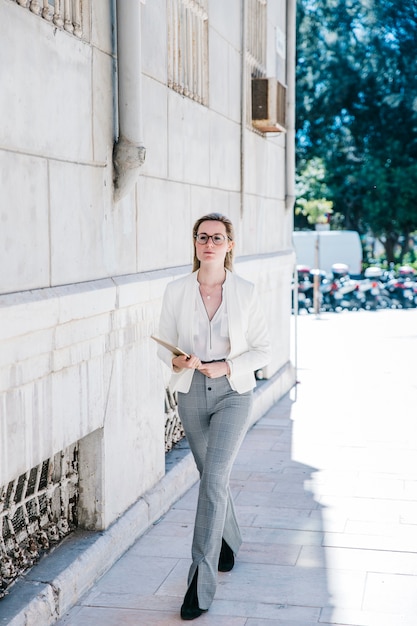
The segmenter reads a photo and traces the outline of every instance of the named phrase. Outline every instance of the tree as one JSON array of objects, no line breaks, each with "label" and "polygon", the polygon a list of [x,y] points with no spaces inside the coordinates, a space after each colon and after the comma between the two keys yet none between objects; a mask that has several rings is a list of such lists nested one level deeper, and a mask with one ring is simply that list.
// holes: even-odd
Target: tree
[{"label": "tree", "polygon": [[372,231],[384,241],[389,258],[398,240],[417,228],[416,196],[417,192],[417,173],[414,165],[417,159],[417,83],[415,79],[415,42],[417,38],[417,3],[398,3],[393,0],[358,0],[340,3],[336,0],[298,0],[297,79],[297,170],[300,174],[312,159],[321,158],[326,174],[326,183],[336,212],[344,214],[344,225],[363,234]]},{"label": "tree", "polygon": [[372,227],[373,232],[384,244],[388,262],[395,262],[395,249],[399,241],[403,242],[400,259],[406,254],[409,235],[416,227],[416,196],[417,164],[413,164],[403,167],[392,167],[389,162],[382,163],[377,160],[368,163],[367,172],[368,179],[374,183],[367,191],[364,198],[364,210]]},{"label": "tree", "polygon": [[295,227],[301,228],[307,225],[311,225],[328,223],[330,214],[333,212],[333,201],[325,199],[329,195],[329,190],[325,182],[326,174],[324,164],[322,159],[315,157],[305,164],[305,168],[301,172],[296,178],[296,195],[297,197],[295,211]]}]

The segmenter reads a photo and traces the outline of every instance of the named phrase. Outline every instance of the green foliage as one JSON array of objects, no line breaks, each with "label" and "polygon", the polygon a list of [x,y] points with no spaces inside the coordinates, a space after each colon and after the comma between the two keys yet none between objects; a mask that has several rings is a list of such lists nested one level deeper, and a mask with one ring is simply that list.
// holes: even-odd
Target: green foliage
[{"label": "green foliage", "polygon": [[299,175],[296,176],[296,189],[297,197],[302,197],[308,199],[321,196],[325,197],[329,192],[326,182],[326,172],[324,160],[318,157],[314,157],[305,163]]},{"label": "green foliage", "polygon": [[[346,2],[335,0],[298,0],[297,39],[297,94],[296,107],[298,187],[302,189],[309,164],[319,163],[326,178],[317,177],[318,184],[326,186],[326,193],[299,194],[301,198],[310,199],[328,198],[332,200],[336,215],[343,215],[345,227],[357,230],[361,233],[372,232],[384,242],[388,258],[392,260],[399,239],[417,228],[417,82],[415,78],[415,42],[417,38],[417,2],[398,3],[393,0],[358,0]],[[312,186],[308,179],[307,188]]]},{"label": "green foliage", "polygon": [[[303,215],[309,225],[322,224],[328,223],[329,219],[329,215],[333,212],[333,201],[325,199],[329,191],[325,182],[326,174],[324,163],[322,159],[315,157],[306,163],[304,168],[296,180],[296,194],[297,198],[296,202],[295,213],[296,218]],[[296,219],[296,226],[301,227],[304,225],[302,221]]]},{"label": "green foliage", "polygon": [[298,205],[295,210],[296,214],[301,214],[306,217],[309,224],[323,224],[328,223],[328,218],[332,211],[332,202],[323,198],[308,200],[302,199],[298,200]]},{"label": "green foliage", "polygon": [[415,227],[416,210],[410,212],[409,207],[416,207],[416,199],[417,163],[401,167],[393,165],[389,162],[381,163],[377,158],[365,164],[362,172],[370,184],[364,195],[363,205],[369,220],[372,224],[374,233],[378,238],[389,232],[394,232],[397,237],[410,233]]}]

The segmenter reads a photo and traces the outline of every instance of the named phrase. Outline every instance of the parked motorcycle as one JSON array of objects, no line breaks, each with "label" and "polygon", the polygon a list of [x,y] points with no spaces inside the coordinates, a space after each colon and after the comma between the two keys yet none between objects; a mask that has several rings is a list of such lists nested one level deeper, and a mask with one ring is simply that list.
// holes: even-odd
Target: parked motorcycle
[{"label": "parked motorcycle", "polygon": [[338,311],[339,299],[337,295],[338,289],[338,284],[333,278],[329,277],[324,277],[321,281],[320,285],[321,303],[321,311]]},{"label": "parked motorcycle", "polygon": [[377,266],[373,266],[366,269],[364,275],[364,279],[360,283],[360,289],[364,297],[364,308],[367,310],[375,310],[385,308],[391,308],[392,305],[389,293],[385,288],[381,280],[383,275],[383,270]]},{"label": "parked motorcycle", "polygon": [[415,290],[415,279],[416,271],[410,266],[403,266],[399,268],[398,275],[387,282],[386,289],[390,296],[393,308],[413,308],[417,306],[417,302]]},{"label": "parked motorcycle", "polygon": [[350,277],[349,272],[349,267],[345,264],[337,263],[332,266],[332,274],[337,287],[337,289],[334,294],[334,297],[337,303],[336,305],[336,309],[357,310],[365,307],[365,295],[360,291],[359,281]]},{"label": "parked motorcycle", "polygon": [[[304,310],[309,314],[312,310],[313,306],[313,283],[311,277],[311,271],[310,267],[302,265],[297,265],[296,269],[297,271],[297,288],[298,310]],[[293,285],[293,311],[294,309],[294,298],[295,290]]]}]

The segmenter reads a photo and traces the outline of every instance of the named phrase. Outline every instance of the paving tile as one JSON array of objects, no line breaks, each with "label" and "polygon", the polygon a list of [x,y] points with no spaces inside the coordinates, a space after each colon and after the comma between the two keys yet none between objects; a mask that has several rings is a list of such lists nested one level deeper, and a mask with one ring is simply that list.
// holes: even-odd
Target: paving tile
[{"label": "paving tile", "polygon": [[343,608],[338,608],[334,609],[324,608],[321,616],[319,620],[319,625],[333,624],[339,626],[415,626],[416,622],[415,615],[393,614],[389,614],[377,611],[375,612],[361,611]]},{"label": "paving tile", "polygon": [[169,522],[177,523],[190,524],[194,524],[195,514],[195,510],[187,508],[182,508],[179,502],[177,505],[169,510],[163,518],[165,520]]},{"label": "paving tile", "polygon": [[191,557],[179,560],[175,566],[161,583],[155,593],[156,597],[173,596],[178,597],[182,599],[187,589],[187,579],[189,568],[191,564]]},{"label": "paving tile", "polygon": [[199,486],[195,485],[183,496],[179,502],[173,505],[173,508],[189,509],[195,512],[198,496],[198,487]]},{"label": "paving tile", "polygon": [[[275,626],[279,624],[285,624],[288,626],[309,626],[313,624],[317,625],[320,613],[320,609],[313,607],[298,606],[275,603],[268,603],[258,600],[253,602],[243,600],[240,598],[231,602],[220,599],[210,608],[209,615],[239,616],[248,619],[254,618],[262,620],[267,620],[267,626]],[[246,626],[248,622],[244,622]]]},{"label": "paving tile", "polygon": [[291,626],[317,626],[317,621],[305,621],[307,620],[297,621],[299,620],[293,621],[294,620],[289,621],[288,618],[283,617],[282,619],[276,617],[272,623],[270,619],[254,618],[250,618],[245,622],[245,626],[273,626]]},{"label": "paving tile", "polygon": [[290,544],[297,545],[322,545],[323,541],[323,533],[317,532],[294,530],[275,528],[252,527],[242,529],[244,541],[251,542],[269,542],[269,543],[286,545]]},{"label": "paving tile", "polygon": [[323,471],[315,472],[308,483],[304,484],[306,488],[310,489],[315,496],[333,495],[342,496],[352,496],[356,495],[358,489],[359,473],[354,471],[348,472],[345,470],[334,470],[333,472]]},{"label": "paving tile", "polygon": [[[280,469],[276,471],[272,470],[265,472],[251,471],[242,481],[242,485],[250,484],[256,486],[257,482],[270,482],[273,484],[280,482],[291,481],[302,483],[303,479],[302,475],[295,472],[291,473],[291,468],[289,467],[284,471]],[[308,476],[310,474],[306,471],[304,475]],[[232,481],[234,477],[232,474]]]},{"label": "paving tile", "polygon": [[268,450],[264,450],[261,455],[258,451],[256,451],[249,449],[244,449],[240,451],[235,463],[235,467],[238,469],[242,467],[247,470],[266,471],[274,471],[286,465],[290,465],[292,463],[287,452],[280,452]]},{"label": "paving tile", "polygon": [[249,479],[252,474],[252,472],[243,468],[237,469],[234,467],[231,474],[231,483],[240,481],[243,484]]},{"label": "paving tile", "polygon": [[146,541],[135,544],[130,551],[130,555],[138,557],[157,557],[170,559],[171,558],[178,559],[183,558],[191,553],[192,533],[192,525],[190,525],[189,534],[185,537],[173,537],[172,535],[164,536],[152,536]]},{"label": "paving tile", "polygon": [[378,611],[390,614],[401,614],[410,615],[414,614],[417,622],[417,576],[408,576],[403,574],[369,573],[367,578],[363,603],[363,609],[369,611]]},{"label": "paving tile", "polygon": [[328,589],[331,600],[331,604],[337,607],[348,608],[359,610],[362,608],[362,603],[364,591],[366,583],[366,572],[360,571],[345,570],[339,569],[330,569],[326,568]]},{"label": "paving tile", "polygon": [[323,531],[324,529],[328,532],[343,532],[346,526],[347,520],[347,513],[342,510],[342,512],[334,508],[326,507],[321,506],[318,510],[314,510],[310,512],[309,517],[314,520],[317,519],[322,525]]},{"label": "paving tile", "polygon": [[[384,537],[389,537],[393,538],[400,535],[404,538],[404,533],[410,532],[398,522],[397,523],[391,522],[385,522],[348,520],[344,530],[346,534],[369,535],[374,535]],[[416,530],[414,527],[411,532],[416,536]]]},{"label": "paving tile", "polygon": [[84,597],[80,604],[87,607],[99,607],[132,609],[137,610],[162,611],[173,614],[177,613],[182,603],[183,597],[182,593],[176,596],[157,596],[153,594],[147,595],[141,595],[137,593],[130,593],[120,594],[106,591],[104,592],[95,589]]},{"label": "paving tile", "polygon": [[238,521],[241,528],[251,526],[253,525],[256,514],[259,510],[255,506],[254,508],[250,507],[241,507],[235,506]]},{"label": "paving tile", "polygon": [[404,499],[409,499],[413,501],[417,501],[417,480],[414,478],[413,480],[409,479],[405,479],[404,492]]},{"label": "paving tile", "polygon": [[134,556],[128,553],[122,558],[96,583],[95,588],[102,593],[108,592],[121,594],[122,595],[128,593],[141,595],[155,593],[166,578],[178,563],[178,559],[165,557]]},{"label": "paving tile", "polygon": [[271,544],[264,542],[251,543],[246,541],[242,545],[236,559],[243,563],[269,564],[280,565],[296,565],[300,551],[300,546],[294,545]]},{"label": "paving tile", "polygon": [[[294,512],[292,516],[283,516],[281,509],[271,509],[270,515],[263,511],[258,515],[255,516],[252,525],[265,528],[271,528],[292,529],[321,532],[323,532],[323,523],[320,516],[315,517],[311,517],[311,511],[307,510],[301,510],[306,515],[298,515]],[[293,512],[293,509],[288,509],[289,512]]]},{"label": "paving tile", "polygon": [[[247,449],[251,451],[254,450],[272,450],[278,441],[284,438],[287,442],[291,440],[286,431],[284,436],[284,431],[285,430],[273,427],[259,427],[254,426],[251,432],[250,441],[250,445],[246,442],[243,443],[241,448],[242,452]],[[288,445],[286,449],[288,451]]]},{"label": "paving tile", "polygon": [[311,481],[306,474],[302,479],[298,475],[284,474],[274,482],[274,493],[279,493],[283,494],[288,493],[302,493],[304,494],[313,500],[315,500],[315,491]]},{"label": "paving tile", "polygon": [[416,526],[417,524],[417,510],[415,511],[401,512],[399,515],[399,519],[401,524],[409,525],[413,525]]},{"label": "paving tile", "polygon": [[359,497],[364,497],[390,499],[396,499],[403,500],[408,499],[406,496],[405,482],[403,478],[384,475],[385,476],[371,475],[360,473],[358,482],[355,491],[355,495]]},{"label": "paving tile", "polygon": [[322,546],[317,545],[307,546],[303,545],[300,548],[296,564],[298,567],[309,568],[317,568],[324,569],[329,567],[327,558],[326,557],[328,552],[324,550]]},{"label": "paving tile", "polygon": [[255,492],[241,491],[236,499],[236,505],[241,506],[245,506],[245,505],[262,507],[279,508],[284,507],[306,509],[311,510],[320,506],[311,496],[308,492],[284,493],[274,491],[265,493],[263,492]]},{"label": "paving tile", "polygon": [[[78,612],[61,621],[62,626],[96,626],[99,624],[102,626],[171,626],[175,624],[185,624],[180,616],[179,611],[175,612],[166,612],[159,610],[152,611],[144,610],[133,610],[120,608],[82,607]],[[239,626],[245,626],[246,619],[237,617],[213,615],[202,614],[198,621],[199,626]]]},{"label": "paving tile", "polygon": [[407,516],[412,518],[417,515],[417,502],[390,500],[375,498],[340,497],[336,496],[324,496],[318,498],[319,503],[323,508],[323,510],[333,510],[345,514],[348,518],[352,520],[396,522]]},{"label": "paving tile", "polygon": [[384,550],[398,552],[404,552],[417,551],[417,532],[412,538],[401,536],[390,537],[375,535],[337,533],[325,533],[322,545],[332,547],[359,548],[370,550]]},{"label": "paving tile", "polygon": [[265,492],[270,493],[274,490],[276,485],[275,481],[271,480],[267,480],[261,481],[262,480],[254,481],[249,481],[249,480],[244,483],[239,485],[239,493],[243,493],[248,492],[250,493],[255,492]]},{"label": "paving tile", "polygon": [[326,547],[324,550],[321,546],[302,546],[300,552],[297,565],[305,567],[323,567],[324,562],[329,570],[352,570],[360,572],[401,573],[414,576],[417,576],[417,553],[407,552],[402,552],[354,549]]},{"label": "paving tile", "polygon": [[143,538],[143,540],[154,540],[161,537],[172,537],[176,539],[184,538],[188,538],[192,532],[193,528],[193,524],[186,524],[173,522],[164,517],[164,523],[157,523],[152,526],[150,530]]},{"label": "paving tile", "polygon": [[256,602],[259,598],[260,590],[262,595],[262,601],[271,604],[304,606],[320,608],[329,604],[329,594],[327,586],[327,578],[325,570],[297,568],[275,565],[244,563],[239,561],[239,566],[233,576],[233,581],[230,577],[224,579],[218,587],[216,597],[234,602],[242,598],[247,601]]}]

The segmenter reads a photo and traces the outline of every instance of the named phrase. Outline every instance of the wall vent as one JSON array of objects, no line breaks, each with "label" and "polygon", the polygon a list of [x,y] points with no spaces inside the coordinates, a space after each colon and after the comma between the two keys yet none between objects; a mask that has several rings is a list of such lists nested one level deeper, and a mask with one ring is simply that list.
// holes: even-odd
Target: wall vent
[{"label": "wall vent", "polygon": [[0,599],[4,596],[15,581],[38,561],[40,557],[72,531],[77,525],[77,509],[79,489],[78,472],[78,445],[74,444],[29,470],[0,488]]},{"label": "wall vent", "polygon": [[179,416],[178,410],[177,397],[175,393],[173,394],[167,387],[165,397],[165,452],[169,452],[175,445],[185,437],[185,433]]},{"label": "wall vent", "polygon": [[258,130],[265,133],[270,132],[285,132],[286,128],[286,87],[280,83],[274,78],[252,78],[252,124]]}]

